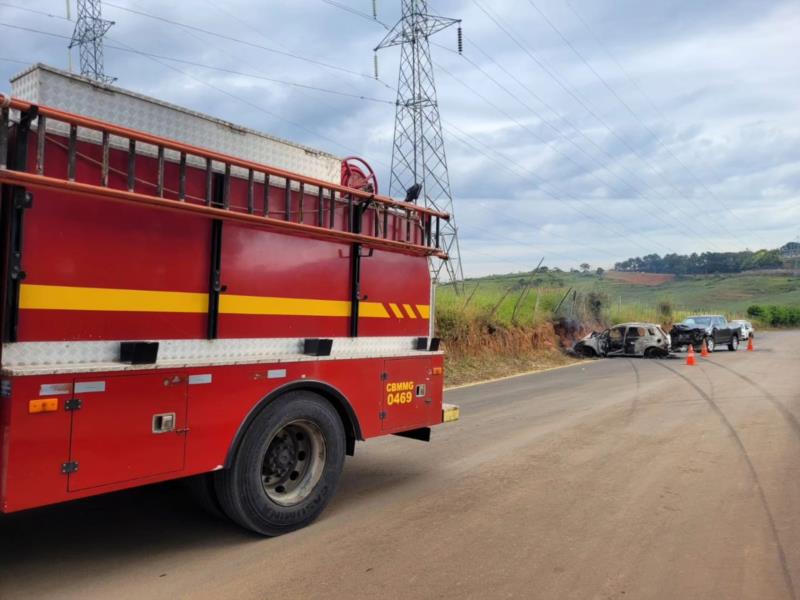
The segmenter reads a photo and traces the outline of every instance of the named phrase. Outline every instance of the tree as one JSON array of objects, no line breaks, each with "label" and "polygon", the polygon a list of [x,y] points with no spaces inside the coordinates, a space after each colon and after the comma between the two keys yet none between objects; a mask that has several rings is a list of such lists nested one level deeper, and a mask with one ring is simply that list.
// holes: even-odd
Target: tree
[{"label": "tree", "polygon": [[591,268],[590,264],[586,263],[583,263],[579,265],[582,272],[584,273],[588,273]]}]

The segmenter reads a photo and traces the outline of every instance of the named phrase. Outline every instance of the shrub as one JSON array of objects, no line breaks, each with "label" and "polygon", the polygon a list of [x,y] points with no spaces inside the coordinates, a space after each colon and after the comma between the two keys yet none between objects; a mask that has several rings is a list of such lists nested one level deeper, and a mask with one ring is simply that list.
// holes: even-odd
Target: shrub
[{"label": "shrub", "polygon": [[667,300],[662,300],[657,303],[657,309],[658,313],[661,318],[663,323],[671,322],[673,318],[673,306],[671,302]]},{"label": "shrub", "polygon": [[747,313],[751,318],[755,318],[765,324],[775,327],[795,327],[800,326],[800,306],[757,305],[753,305],[747,308]]}]

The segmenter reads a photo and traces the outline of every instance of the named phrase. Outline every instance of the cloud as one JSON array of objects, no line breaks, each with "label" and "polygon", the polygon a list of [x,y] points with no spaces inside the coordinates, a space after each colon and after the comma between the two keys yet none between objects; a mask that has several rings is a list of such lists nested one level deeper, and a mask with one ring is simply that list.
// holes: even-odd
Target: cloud
[{"label": "cloud", "polygon": [[[569,267],[585,261],[602,267],[635,254],[778,246],[796,237],[800,203],[800,82],[798,74],[800,7],[790,0],[753,3],[743,0],[596,3],[589,0],[533,0],[572,45],[571,49],[528,2],[490,3],[483,0],[430,0],[431,12],[463,19],[466,59],[455,54],[455,31],[437,34],[431,54],[441,69],[436,76],[465,272],[472,275],[532,268],[543,255],[547,264]],[[384,192],[388,189],[394,113],[393,101],[399,55],[397,48],[380,52],[379,71],[386,85],[372,79],[372,49],[386,32],[380,25],[317,0],[266,3],[247,0],[160,3],[153,0],[115,0],[115,4],[217,33],[230,40],[129,12],[104,3],[105,16],[116,21],[107,43],[262,77],[256,78],[148,57],[108,47],[105,54],[106,71],[118,78],[118,85],[341,155],[360,154],[375,165]],[[2,27],[1,80],[25,67],[8,59],[67,66],[66,40]],[[54,12],[52,1],[0,6],[0,22],[71,35],[72,23],[30,11]],[[388,101],[373,102],[266,81],[265,77]],[[399,3],[381,2],[379,18],[390,24],[398,18]],[[478,8],[483,5],[524,45],[523,51]],[[370,3],[353,1],[347,5],[368,14]]]}]

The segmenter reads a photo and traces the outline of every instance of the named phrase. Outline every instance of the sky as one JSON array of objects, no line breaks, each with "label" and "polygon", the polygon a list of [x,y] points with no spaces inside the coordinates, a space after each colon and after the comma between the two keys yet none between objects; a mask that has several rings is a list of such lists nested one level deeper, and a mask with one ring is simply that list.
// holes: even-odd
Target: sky
[{"label": "sky", "polygon": [[[464,275],[530,271],[543,257],[545,265],[571,268],[583,263],[610,269],[616,261],[652,253],[754,250],[777,247],[800,237],[800,4],[795,1],[590,0],[429,0],[430,13],[462,19],[464,48],[458,55],[455,27],[436,34],[431,43]],[[103,16],[115,22],[106,36],[105,68],[119,86],[339,155],[360,155],[373,165],[383,190],[389,186],[399,48],[381,50],[378,61],[379,81],[373,77],[373,49],[400,15],[400,0],[377,0],[378,21],[372,20],[372,0],[200,0],[167,3],[151,0],[103,2]],[[66,19],[66,0],[0,1],[0,89],[8,89],[8,79],[31,63],[42,62],[61,68],[69,67],[67,43],[75,24]]]}]

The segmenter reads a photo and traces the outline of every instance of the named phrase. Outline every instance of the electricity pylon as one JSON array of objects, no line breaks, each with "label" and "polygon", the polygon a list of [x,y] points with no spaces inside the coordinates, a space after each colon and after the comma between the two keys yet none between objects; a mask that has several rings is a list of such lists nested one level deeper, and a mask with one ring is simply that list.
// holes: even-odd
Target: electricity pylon
[{"label": "electricity pylon", "polygon": [[[446,28],[460,23],[460,20],[428,14],[427,0],[402,0],[402,16],[374,50],[401,45],[401,55],[397,91],[396,114],[389,194],[403,199],[417,183],[421,186],[420,195],[425,206],[451,214],[450,223],[444,223],[440,235],[442,248],[450,255],[448,261],[431,261],[431,269],[434,281],[439,282],[442,269],[446,270],[448,278],[457,289],[463,280],[456,223],[453,211],[453,204],[430,50],[429,37]],[[461,31],[459,26],[458,38],[461,51]]]},{"label": "electricity pylon", "polygon": [[101,17],[101,0],[77,0],[77,20],[69,48],[79,47],[79,58],[81,75],[106,84],[113,83],[116,79],[105,74],[104,70],[103,47],[103,37],[114,23]]}]

